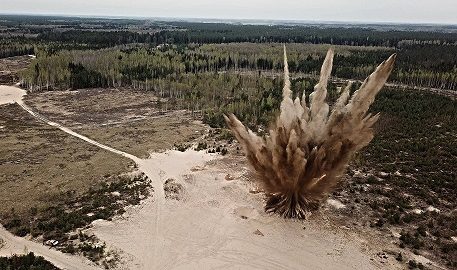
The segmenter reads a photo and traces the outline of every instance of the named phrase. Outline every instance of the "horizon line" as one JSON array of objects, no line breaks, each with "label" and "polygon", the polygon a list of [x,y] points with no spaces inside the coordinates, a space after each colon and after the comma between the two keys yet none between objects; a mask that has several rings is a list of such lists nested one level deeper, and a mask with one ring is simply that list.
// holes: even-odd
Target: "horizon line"
[{"label": "horizon line", "polygon": [[[290,23],[313,24],[325,24],[368,25],[400,25],[423,26],[452,26],[457,27],[457,23],[431,22],[405,22],[383,21],[354,21],[338,20],[334,21],[326,20],[313,20],[291,19],[277,19],[231,18],[191,17],[172,17],[152,16],[130,15],[116,15],[74,14],[43,13],[29,13],[25,12],[17,13],[6,13],[0,12],[0,16],[4,15],[9,16],[29,16],[44,17],[48,16],[53,17],[80,18],[105,19],[121,19],[144,20],[149,20],[153,19],[158,21],[163,20],[163,21],[184,20],[182,21],[191,20],[208,20],[217,22],[217,21],[240,22],[255,22],[259,23],[276,22]],[[201,21],[199,22],[206,23]]]}]

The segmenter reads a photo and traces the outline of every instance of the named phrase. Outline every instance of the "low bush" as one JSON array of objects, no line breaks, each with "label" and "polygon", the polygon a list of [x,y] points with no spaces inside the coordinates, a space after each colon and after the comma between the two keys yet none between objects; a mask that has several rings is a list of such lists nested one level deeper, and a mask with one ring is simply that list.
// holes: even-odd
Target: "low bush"
[{"label": "low bush", "polygon": [[0,257],[0,269],[23,270],[57,270],[60,269],[54,266],[54,265],[47,261],[41,256],[37,256],[33,253],[29,253],[26,255],[14,255],[10,257]]}]

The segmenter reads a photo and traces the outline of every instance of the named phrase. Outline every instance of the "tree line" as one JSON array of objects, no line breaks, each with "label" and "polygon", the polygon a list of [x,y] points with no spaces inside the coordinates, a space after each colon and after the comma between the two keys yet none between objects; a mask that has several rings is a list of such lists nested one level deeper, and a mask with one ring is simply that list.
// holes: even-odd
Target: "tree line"
[{"label": "tree line", "polygon": [[[192,45],[180,47],[174,45],[157,47],[146,46],[123,47],[95,50],[68,50],[58,51],[37,49],[37,57],[22,75],[24,84],[31,90],[41,90],[98,87],[115,87],[144,85],[144,89],[149,89],[152,81],[165,78],[171,74],[173,79],[183,73],[187,75],[191,74],[233,72],[263,75],[277,75],[283,70],[282,55],[282,44],[273,44],[231,43],[233,44],[218,44]],[[419,60],[416,50],[408,48],[401,51],[384,47],[366,47],[334,46],[336,53],[332,75],[339,78],[364,80],[378,65],[395,51],[399,54],[396,67],[389,81],[414,86],[448,89],[457,89],[457,56],[452,54],[453,46],[446,55],[446,60],[434,55],[443,54],[435,45],[425,46],[427,52]],[[326,52],[331,45],[288,44],[289,67],[292,72],[299,76],[317,75]]]},{"label": "tree line", "polygon": [[201,44],[208,43],[219,43],[242,42],[269,43],[273,42],[286,43],[293,43],[331,44],[338,45],[365,46],[379,46],[396,47],[402,40],[415,40],[437,42],[441,44],[455,44],[457,41],[457,33],[414,31],[388,30],[375,29],[377,27],[362,27],[358,26],[346,27],[333,27],[301,25],[253,25],[210,23],[172,22],[172,24],[186,31],[163,31],[157,34],[159,40],[177,43],[197,43]]},{"label": "tree line", "polygon": [[26,55],[33,55],[35,50],[35,46],[27,44],[23,44],[16,42],[1,42],[0,40],[0,58],[4,58],[17,56]]}]

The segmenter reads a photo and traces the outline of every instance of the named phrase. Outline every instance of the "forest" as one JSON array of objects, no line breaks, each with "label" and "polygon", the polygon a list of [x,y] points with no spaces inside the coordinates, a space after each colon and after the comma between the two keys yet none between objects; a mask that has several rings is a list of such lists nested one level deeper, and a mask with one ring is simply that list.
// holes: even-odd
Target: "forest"
[{"label": "forest", "polygon": [[454,44],[457,40],[457,33],[430,32],[414,31],[400,31],[396,30],[384,31],[380,31],[374,28],[369,28],[357,26],[349,27],[294,25],[241,25],[214,23],[201,23],[176,22],[172,24],[188,31],[164,31],[159,35],[165,40],[171,38],[174,43],[218,43],[241,42],[253,42],[260,43],[265,42],[269,43],[273,42],[286,43],[294,42],[301,43],[346,45],[357,46],[382,46],[395,47],[405,40],[415,40],[425,42],[439,42],[440,44],[449,43]]},{"label": "forest", "polygon": [[[277,108],[282,81],[280,76],[283,65],[281,57],[282,44],[229,43],[229,44],[192,44],[185,46],[170,45],[156,46],[141,44],[133,44],[95,50],[72,50],[50,51],[46,47],[35,48],[37,57],[21,75],[23,85],[31,91],[44,91],[102,87],[107,88],[123,87],[156,92],[160,98],[170,101],[167,106],[175,106],[201,112],[205,119],[214,126],[222,125],[222,113],[234,112],[244,120],[254,123],[266,123],[273,108]],[[457,71],[451,59],[446,59],[447,63],[433,63],[432,59],[418,63],[413,49],[399,56],[399,63],[392,76],[391,82],[406,85],[450,89],[455,90],[457,86]],[[372,72],[377,65],[397,50],[387,47],[376,47],[332,45],[336,52],[334,74],[335,79],[353,79],[362,80]],[[324,56],[330,45],[323,45],[291,43],[287,44],[290,70],[295,74],[293,87],[298,93],[304,90],[311,91],[320,68]],[[250,104],[261,104],[260,108],[251,107]],[[411,61],[400,61],[410,57]],[[430,55],[434,52],[430,47]]]},{"label": "forest", "polygon": [[[261,71],[265,74],[281,72],[282,67],[281,52],[283,43],[288,45],[290,71],[303,75],[315,75],[327,49],[332,45],[336,50],[334,78],[363,80],[378,63],[394,52],[398,54],[397,66],[391,78],[392,83],[410,86],[455,90],[457,86],[457,30],[451,27],[443,27],[439,30],[416,26],[350,25],[306,25],[302,24],[264,25],[160,21],[125,19],[104,19],[1,15],[0,20],[0,58],[30,54],[36,54],[38,58],[24,75],[24,83],[33,90],[55,90],[73,88],[102,87],[132,87],[153,90],[149,80],[162,79],[174,73],[178,75],[184,71],[188,76],[205,73]],[[78,80],[81,74],[88,75],[87,80]],[[111,70],[103,70],[100,65],[109,65]]]},{"label": "forest", "polygon": [[[205,121],[214,126],[222,126],[222,113],[233,112],[249,123],[265,124],[273,114],[280,96],[282,63],[282,45],[287,44],[290,69],[294,77],[293,88],[298,92],[305,90],[311,91],[326,52],[331,46],[336,52],[332,75],[335,83],[332,87],[336,92],[345,80],[362,80],[372,72],[377,65],[393,53],[397,53],[398,60],[390,81],[397,86],[457,90],[457,30],[444,27],[442,31],[424,31],[422,27],[410,32],[400,26],[387,28],[383,26],[362,26],[270,25],[254,25],[218,23],[177,22],[76,18],[3,16],[0,21],[0,57],[33,54],[37,56],[28,68],[20,74],[23,86],[30,91],[49,91],[88,88],[128,88],[154,91],[167,104],[166,108],[185,108],[201,114]],[[254,109],[252,103],[262,105]]]}]

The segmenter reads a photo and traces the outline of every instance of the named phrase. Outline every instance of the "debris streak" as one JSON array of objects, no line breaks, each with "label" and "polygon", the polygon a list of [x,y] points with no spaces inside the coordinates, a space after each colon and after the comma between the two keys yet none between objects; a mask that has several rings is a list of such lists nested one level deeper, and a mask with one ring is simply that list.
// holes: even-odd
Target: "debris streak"
[{"label": "debris streak", "polygon": [[367,145],[373,138],[373,124],[379,119],[379,114],[374,115],[367,113],[377,94],[385,84],[392,70],[396,57],[395,53],[379,65],[375,71],[367,78],[358,90],[350,94],[351,83],[345,88],[331,110],[326,101],[327,93],[327,86],[332,71],[334,51],[330,49],[327,54],[321,69],[320,79],[313,92],[309,96],[309,106],[304,92],[301,98],[297,97],[293,99],[288,67],[286,49],[284,45],[284,78],[283,99],[280,106],[280,113],[267,135],[263,137],[259,136],[244,126],[234,114],[224,115],[227,124],[242,146],[249,163],[256,175],[267,196],[266,211],[277,213],[286,218],[305,218],[310,211],[317,210],[321,201],[339,184],[341,177],[354,154]]}]

